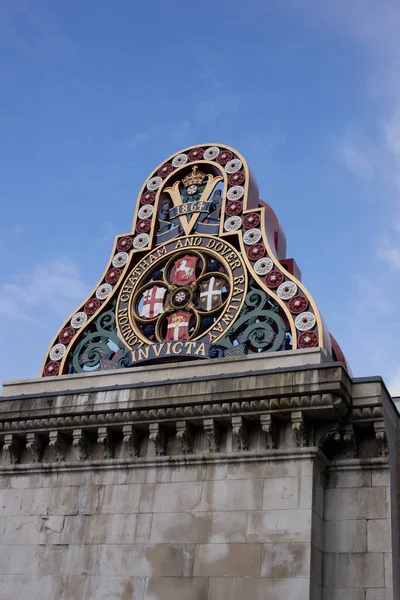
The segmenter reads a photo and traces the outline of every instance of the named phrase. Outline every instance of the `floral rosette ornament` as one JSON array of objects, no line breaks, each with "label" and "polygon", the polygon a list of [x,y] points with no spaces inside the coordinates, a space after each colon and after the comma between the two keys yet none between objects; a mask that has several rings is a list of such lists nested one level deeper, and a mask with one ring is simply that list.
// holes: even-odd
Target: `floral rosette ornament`
[{"label": "floral rosette ornament", "polygon": [[232,174],[228,176],[228,181],[231,186],[239,186],[244,182],[245,178],[245,176],[243,172],[237,172]]},{"label": "floral rosette ornament", "polygon": [[226,208],[226,213],[230,216],[234,216],[239,215],[242,211],[242,204],[238,201],[233,201],[228,204]]},{"label": "floral rosette ornament", "polygon": [[68,344],[72,340],[75,335],[76,331],[71,327],[67,327],[61,331],[59,335],[59,341],[64,344]]},{"label": "floral rosette ornament", "polygon": [[93,298],[86,302],[86,303],[84,307],[84,312],[89,315],[93,314],[100,308],[101,304],[100,300],[97,298]]},{"label": "floral rosette ornament", "polygon": [[145,233],[149,231],[151,227],[151,223],[150,219],[143,219],[137,223],[136,230],[139,233]]},{"label": "floral rosette ornament", "polygon": [[118,251],[122,252],[126,252],[131,249],[132,245],[133,245],[133,241],[131,237],[122,237],[117,243],[117,247]]},{"label": "floral rosette ornament", "polygon": [[209,358],[293,349],[310,349],[320,346],[333,353],[330,338],[324,330],[319,312],[308,291],[294,274],[300,272],[292,259],[286,259],[285,239],[272,209],[259,198],[257,184],[243,156],[232,148],[218,144],[203,144],[184,149],[167,158],[151,172],[139,191],[133,226],[127,233],[118,235],[110,259],[93,291],[64,323],[50,344],[42,369],[44,377],[108,369],[113,370],[158,361]]},{"label": "floral rosette ornament", "polygon": [[263,257],[265,254],[266,250],[263,244],[259,243],[255,243],[247,249],[247,254],[250,260],[256,260]]},{"label": "floral rosette ornament", "polygon": [[259,226],[260,222],[260,217],[258,213],[253,213],[246,215],[243,220],[244,227],[247,229],[256,228]]},{"label": "floral rosette ornament", "polygon": [[224,152],[220,152],[216,158],[216,160],[219,164],[224,165],[230,161],[231,161],[233,157],[233,153],[229,151],[222,151]]},{"label": "floral rosette ornament", "polygon": [[151,204],[155,201],[156,195],[154,191],[150,190],[147,190],[143,195],[141,199],[141,203],[144,205]]},{"label": "floral rosette ornament", "polygon": [[121,270],[118,268],[111,268],[107,273],[105,278],[107,283],[111,284],[115,284],[117,282],[121,275]]},{"label": "floral rosette ornament", "polygon": [[201,148],[195,148],[189,152],[188,157],[189,161],[193,161],[200,160],[203,158],[204,154],[204,150]]},{"label": "floral rosette ornament", "polygon": [[168,176],[173,170],[174,168],[172,164],[166,164],[158,170],[158,174],[159,176],[164,178]]}]

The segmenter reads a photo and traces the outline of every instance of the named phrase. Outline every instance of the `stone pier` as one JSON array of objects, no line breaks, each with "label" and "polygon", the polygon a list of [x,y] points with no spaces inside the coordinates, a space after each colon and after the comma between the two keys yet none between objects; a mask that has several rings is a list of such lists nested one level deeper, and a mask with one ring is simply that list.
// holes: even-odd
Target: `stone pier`
[{"label": "stone pier", "polygon": [[323,350],[316,349],[127,369],[113,373],[63,376],[4,384],[0,407],[0,600],[24,598],[46,600],[112,600],[394,600],[399,597],[399,537],[398,533],[399,429],[397,412],[381,378],[352,379],[340,363],[333,362]]}]

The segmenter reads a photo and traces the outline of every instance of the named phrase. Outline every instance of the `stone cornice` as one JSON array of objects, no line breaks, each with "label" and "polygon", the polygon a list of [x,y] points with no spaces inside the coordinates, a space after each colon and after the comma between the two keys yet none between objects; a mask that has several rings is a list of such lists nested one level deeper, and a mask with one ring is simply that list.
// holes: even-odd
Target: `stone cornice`
[{"label": "stone cornice", "polygon": [[[218,453],[220,448],[220,431],[225,428],[232,442],[231,455],[237,450],[243,453],[251,452],[249,441],[250,429],[256,433],[260,450],[281,451],[284,447],[279,435],[279,429],[291,427],[292,448],[307,448],[317,441],[321,449],[327,444],[345,445],[349,450],[348,457],[358,456],[354,428],[363,422],[372,422],[380,454],[384,456],[387,447],[377,381],[363,382],[358,388],[358,408],[352,407],[352,380],[340,364],[305,365],[300,368],[251,371],[239,370],[249,365],[246,361],[235,361],[237,372],[210,378],[207,368],[199,364],[194,378],[143,384],[123,389],[96,390],[86,393],[77,393],[3,401],[0,405],[0,445],[3,451],[13,465],[27,461],[27,450],[34,463],[68,462],[76,460],[92,462],[99,459],[99,453],[108,460],[120,460],[127,456],[139,460],[141,442],[147,437],[142,449],[149,457],[149,443],[158,458],[168,453],[174,460],[180,451],[189,456],[205,450],[194,449],[194,439],[206,439],[209,454]],[[367,406],[362,406],[362,390],[365,396]]]}]

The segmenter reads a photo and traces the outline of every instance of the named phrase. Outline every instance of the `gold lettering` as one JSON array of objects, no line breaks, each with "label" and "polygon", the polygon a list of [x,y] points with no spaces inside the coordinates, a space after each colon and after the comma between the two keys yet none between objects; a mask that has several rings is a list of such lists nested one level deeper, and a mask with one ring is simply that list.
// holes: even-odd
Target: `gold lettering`
[{"label": "gold lettering", "polygon": [[152,346],[154,353],[156,356],[157,357],[159,356],[164,346],[164,344],[162,343],[160,344],[159,344]]},{"label": "gold lettering", "polygon": [[233,320],[233,315],[225,314],[222,319],[224,323],[228,324],[229,322]]},{"label": "gold lettering", "polygon": [[241,264],[239,260],[240,259],[236,259],[232,264],[230,264],[232,270],[235,270],[233,269],[237,268],[241,267]]},{"label": "gold lettering", "polygon": [[202,354],[200,355],[205,356],[205,345],[203,342],[197,349],[194,353],[194,355]]},{"label": "gold lettering", "polygon": [[171,342],[167,342],[167,348],[166,355],[170,355]]},{"label": "gold lettering", "polygon": [[129,294],[126,294],[124,292],[121,296],[121,302],[128,302],[130,297]]},{"label": "gold lettering", "polygon": [[195,345],[195,342],[189,341],[185,343],[185,349],[187,349],[187,354],[191,354],[192,350]]},{"label": "gold lettering", "polygon": [[139,349],[138,360],[143,360],[148,359],[149,350],[149,346],[145,346],[145,348],[143,349]]},{"label": "gold lettering", "polygon": [[235,315],[233,315],[229,314],[229,311],[237,311],[238,307],[231,304],[230,304],[227,309],[227,311],[223,317],[222,316],[222,320],[224,323],[228,323],[233,320],[233,319]]},{"label": "gold lettering", "polygon": [[119,317],[127,316],[127,308],[123,308],[125,309],[119,309],[118,314]]},{"label": "gold lettering", "polygon": [[182,242],[179,238],[179,240],[177,240],[175,247],[175,249],[180,248],[182,248]]},{"label": "gold lettering", "polygon": [[159,257],[166,253],[166,247],[164,246],[157,248],[157,252]]},{"label": "gold lettering", "polygon": [[187,238],[186,237],[185,242],[184,246],[186,247],[189,246],[193,246],[194,239],[192,238]]},{"label": "gold lettering", "polygon": [[215,239],[210,239],[206,247],[209,248],[214,248],[216,242]]},{"label": "gold lettering", "polygon": [[[130,332],[129,336],[125,336],[125,339],[129,345],[133,346],[134,345],[139,341],[137,337],[132,330],[131,333]],[[142,343],[141,344],[142,346]]]},{"label": "gold lettering", "polygon": [[[183,345],[182,342],[177,341],[172,347],[172,350],[173,354],[181,354],[183,349]],[[178,346],[179,344],[179,348],[178,350]]]},{"label": "gold lettering", "polygon": [[133,350],[131,353],[131,359],[132,363],[136,362],[136,350]]},{"label": "gold lettering", "polygon": [[234,285],[242,284],[245,283],[245,278],[242,274],[241,276],[234,277]]},{"label": "gold lettering", "polygon": [[128,322],[129,324],[129,320],[127,316],[122,316],[124,317],[120,317],[118,321],[119,321],[119,325],[122,326],[121,329],[123,332],[123,326],[128,326],[129,328]]},{"label": "gold lettering", "polygon": [[231,304],[230,304],[227,309],[227,312],[230,312],[231,310],[233,311],[237,311],[238,309],[238,307]]},{"label": "gold lettering", "polygon": [[236,287],[234,287],[233,292],[233,296],[235,296],[239,294],[243,294],[244,290],[244,289]]}]

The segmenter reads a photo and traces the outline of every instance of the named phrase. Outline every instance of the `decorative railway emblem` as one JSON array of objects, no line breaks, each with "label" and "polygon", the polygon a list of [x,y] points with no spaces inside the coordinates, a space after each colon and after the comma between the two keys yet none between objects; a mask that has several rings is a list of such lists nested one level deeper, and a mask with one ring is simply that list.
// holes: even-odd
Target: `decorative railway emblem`
[{"label": "decorative railway emblem", "polygon": [[294,261],[285,257],[285,240],[273,210],[259,198],[257,185],[244,159],[237,151],[225,146],[208,144],[189,148],[170,157],[149,176],[139,193],[132,232],[117,236],[109,263],[100,281],[92,293],[63,325],[51,344],[43,364],[42,375],[48,376],[123,368],[159,361],[222,357],[321,346],[341,358],[340,350],[324,327],[317,307],[297,276],[299,272]]}]

